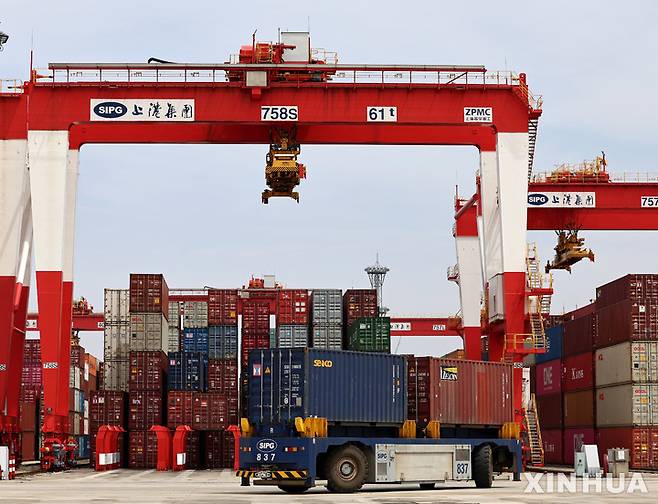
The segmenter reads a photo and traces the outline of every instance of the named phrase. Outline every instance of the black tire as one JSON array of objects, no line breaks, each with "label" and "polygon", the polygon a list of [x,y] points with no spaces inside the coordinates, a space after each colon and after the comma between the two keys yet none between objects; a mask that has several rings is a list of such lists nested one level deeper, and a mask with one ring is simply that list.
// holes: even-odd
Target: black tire
[{"label": "black tire", "polygon": [[431,490],[435,488],[435,483],[420,483],[419,485],[421,490]]},{"label": "black tire", "polygon": [[493,481],[493,460],[491,446],[486,445],[477,449],[473,457],[473,478],[478,488],[491,488]]},{"label": "black tire", "polygon": [[283,491],[290,494],[301,494],[305,492],[310,488],[309,486],[295,485],[278,485],[278,488]]},{"label": "black tire", "polygon": [[345,493],[351,493],[359,490],[362,486],[365,480],[367,473],[367,460],[364,453],[357,447],[352,445],[348,445],[337,449],[330,454],[326,461],[327,487],[330,492]]}]

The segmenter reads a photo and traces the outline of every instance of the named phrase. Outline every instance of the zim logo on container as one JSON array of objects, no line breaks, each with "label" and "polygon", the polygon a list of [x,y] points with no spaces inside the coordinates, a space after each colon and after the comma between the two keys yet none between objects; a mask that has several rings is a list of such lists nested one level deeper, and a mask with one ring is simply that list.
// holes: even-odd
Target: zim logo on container
[{"label": "zim logo on container", "polygon": [[528,204],[536,206],[540,206],[544,205],[549,202],[549,198],[547,195],[539,193],[533,193],[528,195]]},{"label": "zim logo on container", "polygon": [[455,366],[441,366],[441,370],[440,377],[441,380],[452,381],[458,381],[458,368]]},{"label": "zim logo on container", "polygon": [[257,448],[259,451],[266,452],[272,452],[276,450],[277,446],[277,442],[271,439],[262,439],[264,440],[260,440],[257,444]]},{"label": "zim logo on container", "polygon": [[127,106],[119,102],[106,101],[95,105],[93,109],[95,114],[102,118],[113,119],[121,117],[125,115],[128,110]]}]

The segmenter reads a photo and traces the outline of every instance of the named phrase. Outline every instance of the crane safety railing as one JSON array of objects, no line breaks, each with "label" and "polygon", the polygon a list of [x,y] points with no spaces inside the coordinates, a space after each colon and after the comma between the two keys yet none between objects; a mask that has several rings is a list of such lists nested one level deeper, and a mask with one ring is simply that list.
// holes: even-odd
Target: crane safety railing
[{"label": "crane safety railing", "polygon": [[607,172],[593,173],[563,173],[546,172],[533,175],[530,181],[532,183],[606,183],[610,182],[615,183],[658,183],[658,172],[626,172],[614,174],[614,175]]},{"label": "crane safety railing", "polygon": [[93,83],[135,84],[142,83],[187,83],[192,84],[229,83],[228,73],[251,71],[269,71],[281,74],[300,72],[317,73],[327,75],[328,81],[314,82],[292,79],[276,84],[301,85],[364,84],[430,84],[440,86],[517,86],[535,109],[541,107],[541,98],[532,95],[517,73],[510,71],[488,71],[482,66],[428,65],[382,65],[316,64],[185,64],[163,63],[150,64],[136,63],[50,63],[47,70],[36,70],[36,83],[76,84]]},{"label": "crane safety railing", "polygon": [[13,95],[22,94],[24,90],[22,81],[18,79],[0,79],[0,94],[5,95]]}]

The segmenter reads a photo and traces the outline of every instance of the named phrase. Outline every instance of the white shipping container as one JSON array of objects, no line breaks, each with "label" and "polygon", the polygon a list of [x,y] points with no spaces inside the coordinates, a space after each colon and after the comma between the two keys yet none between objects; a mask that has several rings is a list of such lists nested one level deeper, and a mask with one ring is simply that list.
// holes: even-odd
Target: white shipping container
[{"label": "white shipping container", "polygon": [[88,419],[89,417],[89,403],[88,399],[85,399],[84,402],[84,410],[83,415],[85,419]]},{"label": "white shipping container", "polygon": [[83,421],[83,431],[84,429],[83,435],[88,435],[89,433],[89,419],[87,418],[86,417]]},{"label": "white shipping container", "polygon": [[597,427],[658,426],[658,384],[624,384],[596,389],[596,419]]},{"label": "white shipping container", "polygon": [[125,324],[129,323],[129,289],[105,289],[104,294],[104,316],[105,324]]},{"label": "white shipping container", "polygon": [[602,386],[634,382],[639,383],[645,383],[658,382],[658,341],[641,342],[635,341],[628,341],[616,345],[599,349],[595,353],[595,368],[596,386]]},{"label": "white shipping container", "polygon": [[343,343],[343,328],[342,324],[314,324],[312,327],[312,339],[311,343],[313,348],[338,350],[342,349]]},{"label": "white shipping container", "polygon": [[106,360],[103,364],[103,390],[111,390],[128,391],[129,373],[129,360]]},{"label": "white shipping container", "polygon": [[76,366],[70,366],[69,383],[69,388],[80,389],[81,387],[81,369]]},{"label": "white shipping container", "polygon": [[169,304],[168,318],[169,328],[181,328],[181,313],[182,303],[178,302],[170,301]]},{"label": "white shipping container", "polygon": [[168,352],[175,352],[179,351],[180,347],[180,329],[177,327],[172,327],[170,326],[168,330]]},{"label": "white shipping container", "polygon": [[188,301],[183,303],[183,328],[208,328],[208,306],[206,301]]},{"label": "white shipping container", "polygon": [[129,360],[130,342],[130,324],[129,324],[113,325],[106,325],[104,329],[104,360]]},{"label": "white shipping container", "polygon": [[162,350],[164,353],[168,351],[169,328],[167,319],[162,313],[132,313],[130,319],[130,351],[155,351]]}]

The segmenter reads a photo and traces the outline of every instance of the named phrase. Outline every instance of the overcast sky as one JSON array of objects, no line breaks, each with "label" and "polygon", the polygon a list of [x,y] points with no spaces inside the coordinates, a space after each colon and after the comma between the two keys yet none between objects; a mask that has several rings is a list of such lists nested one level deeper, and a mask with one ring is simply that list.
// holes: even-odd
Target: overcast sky
[{"label": "overcast sky", "polygon": [[[170,286],[241,286],[251,276],[272,273],[288,287],[367,287],[364,267],[374,261],[376,252],[391,269],[385,285],[385,303],[395,313],[455,313],[458,308],[457,286],[446,281],[445,269],[456,261],[451,233],[455,184],[465,196],[472,194],[479,154],[471,147],[302,146],[301,160],[308,167],[308,178],[300,185],[301,203],[275,198],[267,207],[260,203],[267,146],[95,145],[81,149],[75,268],[76,296],[84,295],[100,310],[104,287],[127,287],[129,272],[164,272]],[[310,25],[313,46],[337,51],[342,63],[482,64],[491,70],[506,69],[526,72],[532,91],[545,96],[535,159],[535,171],[550,170],[555,163],[581,161],[605,150],[611,172],[658,172],[655,117],[658,112],[658,36],[655,31],[658,3],[628,0],[623,5],[593,1],[508,2],[382,1],[289,2],[145,1],[39,1],[3,2],[0,28],[11,36],[0,58],[0,77],[28,78],[29,52],[33,43],[36,67],[46,67],[48,62],[144,62],[151,56],[181,62],[223,62],[258,30],[258,40],[274,40],[278,29],[304,30]],[[595,287],[629,272],[656,272],[656,235],[649,233],[589,233],[583,234],[596,254],[596,264],[579,263],[572,274],[556,272],[555,313],[581,306],[594,296]],[[530,233],[546,260],[552,253],[554,234]],[[428,338],[403,341],[399,351],[427,352]],[[96,353],[102,352],[102,338],[87,336],[82,343]],[[432,342],[432,352],[454,349],[455,339]]]}]

